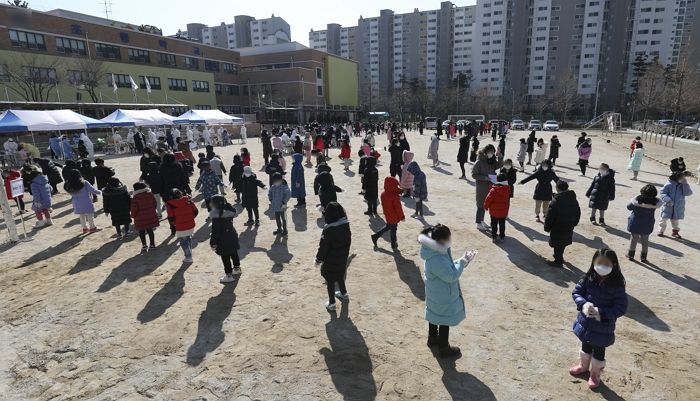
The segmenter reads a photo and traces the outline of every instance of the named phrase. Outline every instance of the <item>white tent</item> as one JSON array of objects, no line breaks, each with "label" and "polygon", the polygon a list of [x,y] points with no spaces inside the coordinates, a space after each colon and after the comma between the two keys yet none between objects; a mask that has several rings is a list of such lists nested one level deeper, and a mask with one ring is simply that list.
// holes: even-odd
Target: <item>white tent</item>
[{"label": "white tent", "polygon": [[243,123],[243,119],[241,118],[228,115],[217,109],[218,110],[190,110],[177,118],[179,119],[186,120],[192,124],[226,124]]},{"label": "white tent", "polygon": [[101,120],[113,126],[149,126],[172,125],[179,119],[166,114],[157,109],[141,110],[130,110],[118,109],[106,117]]},{"label": "white tent", "polygon": [[0,132],[54,131],[61,130],[83,130],[93,128],[99,128],[108,126],[100,121],[82,115],[71,110],[63,109],[65,110],[47,110],[43,111],[31,110],[8,110],[0,114]]}]

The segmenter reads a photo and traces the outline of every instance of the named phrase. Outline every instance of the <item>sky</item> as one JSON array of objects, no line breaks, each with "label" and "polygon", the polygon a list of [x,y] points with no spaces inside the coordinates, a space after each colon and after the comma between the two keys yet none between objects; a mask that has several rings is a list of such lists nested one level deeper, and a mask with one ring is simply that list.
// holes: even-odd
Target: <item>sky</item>
[{"label": "sky", "polygon": [[[179,29],[185,29],[187,22],[198,22],[208,25],[218,25],[222,22],[232,23],[234,15],[248,15],[258,18],[269,18],[272,14],[283,18],[290,24],[292,32],[292,40],[308,46],[308,34],[311,29],[320,30],[325,29],[327,23],[337,23],[343,26],[355,26],[360,15],[366,18],[378,16],[381,9],[390,9],[397,13],[412,12],[414,8],[425,10],[439,9],[441,0],[346,0],[342,1],[332,0],[323,1],[301,0],[256,0],[252,1],[230,0],[197,0],[193,1],[153,0],[106,0],[111,6],[111,19],[136,24],[148,24],[161,28],[164,35],[174,34]],[[30,8],[43,11],[61,8],[101,17],[105,17],[105,5],[98,0],[28,0]],[[474,5],[477,0],[453,0],[454,4],[458,6]]]}]

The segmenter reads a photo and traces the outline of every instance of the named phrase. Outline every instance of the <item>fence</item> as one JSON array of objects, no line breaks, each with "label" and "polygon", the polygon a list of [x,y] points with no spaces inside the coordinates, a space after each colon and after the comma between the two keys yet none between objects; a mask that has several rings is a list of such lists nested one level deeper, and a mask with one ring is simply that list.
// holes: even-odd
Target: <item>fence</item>
[{"label": "fence", "polygon": [[650,121],[645,124],[644,122],[636,122],[632,124],[633,129],[640,131],[644,141],[651,142],[673,148],[675,147],[675,142],[676,138],[680,138],[692,140],[700,140],[700,129],[694,129],[682,127],[676,127],[675,131],[672,127],[660,125]]}]

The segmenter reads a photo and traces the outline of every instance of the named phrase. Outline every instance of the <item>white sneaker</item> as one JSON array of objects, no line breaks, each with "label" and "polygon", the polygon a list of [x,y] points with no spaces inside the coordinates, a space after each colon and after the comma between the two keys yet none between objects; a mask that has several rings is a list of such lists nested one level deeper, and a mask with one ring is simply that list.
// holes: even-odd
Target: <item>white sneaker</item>
[{"label": "white sneaker", "polygon": [[235,279],[232,274],[227,274],[219,279],[220,283],[230,283],[234,281],[235,281]]},{"label": "white sneaker", "polygon": [[190,257],[185,257],[183,261],[183,263],[193,263],[193,259],[190,255]]},{"label": "white sneaker", "polygon": [[337,304],[333,303],[326,302],[325,307],[328,311],[335,311],[336,309],[336,305]]},{"label": "white sneaker", "polygon": [[583,173],[579,173],[578,176],[580,176],[580,177],[585,175]]},{"label": "white sneaker", "polygon": [[241,271],[240,267],[234,267],[232,271],[232,275],[241,275],[242,273],[242,269]]},{"label": "white sneaker", "polygon": [[491,226],[486,223],[482,221],[481,225],[481,229],[485,231],[487,231],[491,230]]},{"label": "white sneaker", "polygon": [[416,218],[419,216],[417,213],[416,213],[413,214],[409,217]]},{"label": "white sneaker", "polygon": [[37,220],[34,226],[35,229],[42,228],[46,225],[45,222],[45,220]]},{"label": "white sneaker", "polygon": [[335,292],[335,297],[341,300],[346,302],[349,301],[349,294],[345,293],[344,295],[342,292],[338,291]]},{"label": "white sneaker", "polygon": [[50,219],[46,219],[45,218],[44,223],[45,221],[44,226],[52,226],[53,224],[53,223],[52,219],[48,218]]}]

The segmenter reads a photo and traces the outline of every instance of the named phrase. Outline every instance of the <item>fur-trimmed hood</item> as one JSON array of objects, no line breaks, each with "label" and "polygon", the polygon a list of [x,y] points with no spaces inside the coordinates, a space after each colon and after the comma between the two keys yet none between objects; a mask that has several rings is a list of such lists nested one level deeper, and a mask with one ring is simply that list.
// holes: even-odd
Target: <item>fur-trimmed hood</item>
[{"label": "fur-trimmed hood", "polygon": [[418,237],[418,241],[422,246],[421,252],[421,256],[428,252],[442,254],[448,254],[449,248],[441,244],[434,240],[429,236],[425,234],[420,234]]},{"label": "fur-trimmed hood", "polygon": [[209,213],[209,217],[212,219],[222,218],[227,219],[231,219],[235,217],[236,215],[236,211],[228,208],[225,208],[221,214],[219,210],[213,207]]}]

